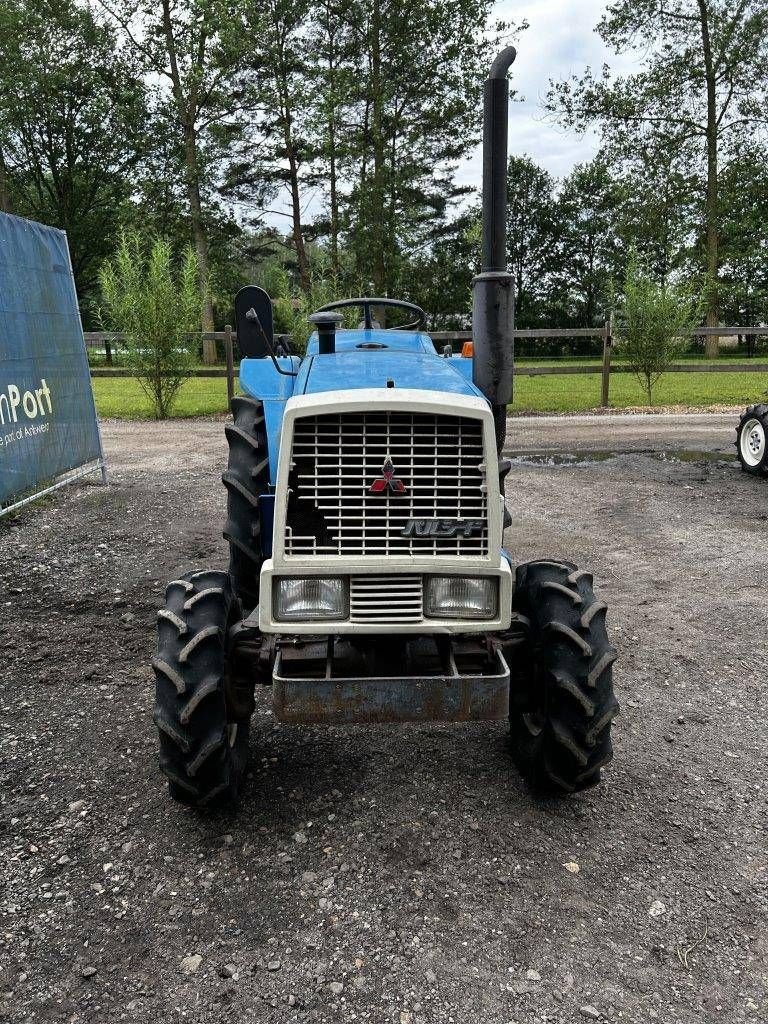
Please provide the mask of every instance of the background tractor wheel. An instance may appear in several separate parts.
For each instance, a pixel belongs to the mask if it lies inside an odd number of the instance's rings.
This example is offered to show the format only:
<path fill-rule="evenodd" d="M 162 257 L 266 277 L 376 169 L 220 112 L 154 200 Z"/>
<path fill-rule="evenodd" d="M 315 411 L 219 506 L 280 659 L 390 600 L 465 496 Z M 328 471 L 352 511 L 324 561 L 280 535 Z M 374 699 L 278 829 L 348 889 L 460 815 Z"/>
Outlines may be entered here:
<path fill-rule="evenodd" d="M 751 474 L 760 476 L 768 474 L 768 404 L 761 404 L 748 407 L 741 417 L 737 430 L 736 448 L 741 466 L 743 471 Z"/>
<path fill-rule="evenodd" d="M 617 654 L 608 641 L 605 625 L 606 606 L 594 598 L 591 575 L 563 562 L 539 561 L 518 566 L 513 608 L 528 623 L 528 636 L 512 663 L 510 721 L 515 760 L 521 772 L 535 790 L 553 793 L 569 793 L 593 786 L 600 780 L 600 769 L 612 759 L 611 724 L 619 709 L 613 690 L 612 666 Z"/>
<path fill-rule="evenodd" d="M 259 590 L 259 575 L 263 559 L 259 497 L 269 492 L 269 459 L 263 406 L 261 402 L 247 397 L 237 397 L 232 400 L 233 424 L 226 424 L 225 431 L 229 446 L 228 467 L 222 478 L 228 493 L 228 516 L 224 531 L 230 547 L 230 574 L 234 591 L 246 611 L 250 611 L 258 604 Z"/>
<path fill-rule="evenodd" d="M 228 651 L 228 633 L 235 607 L 228 574 L 220 571 L 204 571 L 187 575 L 170 583 L 166 591 L 166 605 L 158 614 L 158 653 L 153 662 L 156 678 L 156 704 L 153 718 L 159 733 L 161 767 L 168 780 L 171 797 L 181 802 L 201 806 L 215 806 L 235 802 L 247 760 L 250 720 L 253 707 L 252 692 L 231 675 Z"/>

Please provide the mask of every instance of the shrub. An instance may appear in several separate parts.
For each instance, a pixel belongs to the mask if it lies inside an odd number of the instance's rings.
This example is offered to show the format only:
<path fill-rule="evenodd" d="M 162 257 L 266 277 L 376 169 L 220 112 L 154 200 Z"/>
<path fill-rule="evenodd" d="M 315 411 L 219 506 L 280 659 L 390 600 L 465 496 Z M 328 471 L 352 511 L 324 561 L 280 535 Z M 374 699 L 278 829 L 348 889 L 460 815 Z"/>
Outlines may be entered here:
<path fill-rule="evenodd" d="M 163 419 L 170 415 L 178 391 L 196 355 L 197 343 L 192 332 L 199 332 L 201 319 L 201 298 L 198 285 L 197 259 L 191 247 L 185 249 L 176 268 L 170 243 L 158 237 L 146 239 L 136 233 L 122 235 L 115 256 L 100 269 L 100 278 L 103 306 L 99 311 L 99 318 L 104 329 L 122 332 L 125 338 L 125 363 L 133 372 L 152 403 L 156 418 Z"/>
<path fill-rule="evenodd" d="M 632 258 L 629 263 L 617 332 L 620 351 L 629 363 L 630 367 L 646 391 L 649 405 L 653 405 L 653 388 L 675 358 L 684 348 L 692 331 L 700 320 L 702 304 L 701 299 L 682 286 L 668 284 L 660 286 L 638 266 L 636 259 Z"/>

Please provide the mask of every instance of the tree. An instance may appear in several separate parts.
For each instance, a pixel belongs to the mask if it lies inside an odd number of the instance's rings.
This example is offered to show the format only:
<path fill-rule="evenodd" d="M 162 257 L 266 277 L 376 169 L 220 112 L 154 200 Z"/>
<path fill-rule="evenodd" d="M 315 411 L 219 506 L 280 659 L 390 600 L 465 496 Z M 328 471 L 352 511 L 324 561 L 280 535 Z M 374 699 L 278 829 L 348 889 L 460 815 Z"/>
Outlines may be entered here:
<path fill-rule="evenodd" d="M 211 332 L 214 326 L 210 281 L 210 249 L 204 204 L 207 190 L 216 191 L 208 172 L 221 152 L 221 142 L 236 130 L 241 109 L 240 96 L 234 86 L 250 36 L 233 31 L 230 5 L 224 0 L 98 0 L 119 26 L 140 60 L 146 73 L 157 80 L 156 105 L 159 116 L 171 119 L 178 133 L 191 235 L 196 253 L 202 302 L 202 331 Z M 204 358 L 207 363 L 215 361 L 215 343 L 205 342 Z"/>
<path fill-rule="evenodd" d="M 345 5 L 336 0 L 323 0 L 316 6 L 310 46 L 314 59 L 317 102 L 312 114 L 312 124 L 317 142 L 319 170 L 318 181 L 326 183 L 327 210 L 326 216 L 315 220 L 314 231 L 329 237 L 331 272 L 334 280 L 339 280 L 342 270 L 340 246 L 343 224 L 343 165 L 349 154 L 346 128 L 351 116 L 351 105 L 355 94 L 356 66 L 355 36 L 346 14 Z"/>
<path fill-rule="evenodd" d="M 765 323 L 768 318 L 768 146 L 758 140 L 751 140 L 736 155 L 723 174 L 721 184 L 721 199 L 723 215 L 722 258 L 722 308 L 729 321 L 747 326 Z"/>
<path fill-rule="evenodd" d="M 674 285 L 658 285 L 638 264 L 636 258 L 632 258 L 628 266 L 622 307 L 618 325 L 619 347 L 634 373 L 646 390 L 649 405 L 653 404 L 653 388 L 680 350 L 698 321 L 700 304 L 689 291 Z"/>
<path fill-rule="evenodd" d="M 57 0 L 5 0 L 0 10 L 0 208 L 56 226 L 67 231 L 76 285 L 85 321 L 89 320 L 100 262 L 112 251 L 120 220 L 130 197 L 129 175 L 134 171 L 145 112 L 143 88 L 135 80 L 135 67 L 108 27 L 98 23 L 89 9 Z"/>
<path fill-rule="evenodd" d="M 409 255 L 424 247 L 443 225 L 452 202 L 467 190 L 457 188 L 454 178 L 456 162 L 473 148 L 480 134 L 480 87 L 486 73 L 491 43 L 486 39 L 486 22 L 490 7 L 488 0 L 373 0 L 365 4 L 358 0 L 348 10 L 358 58 L 351 106 L 355 118 L 348 131 L 348 151 L 343 164 L 348 182 L 348 238 L 359 274 L 368 278 L 375 293 L 387 295 L 397 287 Z"/>
<path fill-rule="evenodd" d="M 306 243 L 304 217 L 305 189 L 316 182 L 312 166 L 317 152 L 317 140 L 313 138 L 309 123 L 318 98 L 314 90 L 313 55 L 309 44 L 310 14 L 314 5 L 308 0 L 267 0 L 257 8 L 249 6 L 244 12 L 247 24 L 261 18 L 261 27 L 247 61 L 242 80 L 247 105 L 254 114 L 252 129 L 248 135 L 243 155 L 230 169 L 230 188 L 240 196 L 261 188 L 265 198 L 272 199 L 285 187 L 289 198 L 290 236 L 295 254 L 300 286 L 306 295 L 311 290 L 310 269 Z"/>
<path fill-rule="evenodd" d="M 594 326 L 597 320 L 605 316 L 609 303 L 609 294 L 612 281 L 623 274 L 623 253 L 617 233 L 617 216 L 623 197 L 619 186 L 602 157 L 598 157 L 588 164 L 578 165 L 562 184 L 556 212 L 555 246 L 551 278 L 552 298 L 559 303 L 572 323 L 585 327 Z"/>
<path fill-rule="evenodd" d="M 164 419 L 170 415 L 176 396 L 198 348 L 190 336 L 199 328 L 201 298 L 198 288 L 198 269 L 196 255 L 192 247 L 186 247 L 176 272 L 170 244 L 159 238 L 145 239 L 137 233 L 122 236 L 115 257 L 103 265 L 99 274 L 104 306 L 100 315 L 104 328 L 124 332 L 127 364 L 152 403 L 156 418 Z"/>
<path fill-rule="evenodd" d="M 556 207 L 554 178 L 527 156 L 511 156 L 508 165 L 507 249 L 510 269 L 515 278 L 515 322 L 518 327 L 533 327 L 537 322 L 538 306 L 544 291 L 546 277 L 554 248 Z"/>
<path fill-rule="evenodd" d="M 617 178 L 621 191 L 621 202 L 618 209 L 617 231 L 621 246 L 627 251 L 634 250 L 646 269 L 657 283 L 664 284 L 677 272 L 693 263 L 691 271 L 696 278 L 697 271 L 691 226 L 697 222 L 699 207 L 696 197 L 697 188 L 688 154 L 642 145 L 631 159 L 624 161 L 617 171 Z"/>
<path fill-rule="evenodd" d="M 646 139 L 670 153 L 691 145 L 702 196 L 703 269 L 707 325 L 719 325 L 720 242 L 722 226 L 719 187 L 723 159 L 731 153 L 736 142 L 750 133 L 757 124 L 766 125 L 764 93 L 768 74 L 768 8 L 763 0 L 614 0 L 598 26 L 599 35 L 618 53 L 637 51 L 643 61 L 642 71 L 613 77 L 606 66 L 598 79 L 588 69 L 582 78 L 554 85 L 549 95 L 549 107 L 559 113 L 567 125 L 582 128 L 597 122 L 602 128 L 604 142 L 620 154 L 629 154 Z M 717 337 L 708 342 L 708 355 L 717 354 Z"/>
<path fill-rule="evenodd" d="M 445 225 L 425 250 L 418 251 L 405 261 L 399 295 L 421 306 L 426 311 L 428 328 L 432 330 L 452 330 L 467 329 L 471 320 L 472 280 L 474 275 L 480 272 L 481 254 L 480 211 L 473 207 Z"/>
<path fill-rule="evenodd" d="M 490 0 L 404 0 L 351 1 L 268 0 L 267 8 L 246 3 L 235 8 L 240 34 L 253 40 L 252 55 L 244 64 L 237 84 L 243 103 L 252 112 L 251 125 L 228 169 L 227 193 L 241 205 L 264 209 L 285 190 L 299 285 L 306 294 L 311 289 L 311 245 L 327 242 L 332 277 L 343 289 L 352 282 L 366 291 L 388 294 L 412 285 L 411 265 L 430 257 L 431 247 L 449 232 L 453 202 L 471 190 L 455 185 L 456 162 L 469 151 L 480 135 L 480 85 L 486 73 L 492 42 L 485 36 Z M 249 26 L 261 17 L 256 34 Z"/>

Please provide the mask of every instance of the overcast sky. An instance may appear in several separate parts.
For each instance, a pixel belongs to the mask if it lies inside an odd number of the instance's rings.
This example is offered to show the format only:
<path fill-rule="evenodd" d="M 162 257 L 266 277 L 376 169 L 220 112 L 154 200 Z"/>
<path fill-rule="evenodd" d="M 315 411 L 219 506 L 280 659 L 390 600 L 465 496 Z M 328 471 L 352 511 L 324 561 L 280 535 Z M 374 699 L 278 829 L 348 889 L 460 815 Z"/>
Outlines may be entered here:
<path fill-rule="evenodd" d="M 513 85 L 525 102 L 510 104 L 509 150 L 511 154 L 528 155 L 558 178 L 568 174 L 575 164 L 591 159 L 598 152 L 596 135 L 581 136 L 566 131 L 544 117 L 542 105 L 550 81 L 581 73 L 587 65 L 600 69 L 604 61 L 617 66 L 616 56 L 606 49 L 594 30 L 607 5 L 606 0 L 500 0 L 494 7 L 494 17 L 518 23 L 526 19 L 531 27 L 519 36 L 517 59 L 509 74 Z M 479 150 L 460 170 L 459 179 L 462 184 L 476 184 L 480 182 L 481 158 Z"/>

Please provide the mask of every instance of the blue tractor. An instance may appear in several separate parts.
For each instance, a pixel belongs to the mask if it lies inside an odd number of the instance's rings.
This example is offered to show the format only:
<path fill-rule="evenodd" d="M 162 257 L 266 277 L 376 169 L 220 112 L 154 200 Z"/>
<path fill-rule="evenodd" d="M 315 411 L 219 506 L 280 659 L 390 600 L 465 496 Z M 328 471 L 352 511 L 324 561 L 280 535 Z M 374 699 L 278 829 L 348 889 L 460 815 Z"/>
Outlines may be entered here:
<path fill-rule="evenodd" d="M 316 328 L 302 360 L 276 346 L 270 299 L 260 288 L 243 288 L 236 300 L 242 396 L 232 402 L 233 422 L 226 426 L 230 460 L 223 478 L 228 497 L 229 571 L 196 571 L 170 582 L 159 618 L 155 714 L 161 762 L 173 798 L 202 808 L 236 802 L 245 770 L 256 685 L 271 686 L 274 715 L 285 723 L 352 724 L 391 722 L 510 720 L 512 756 L 533 788 L 552 793 L 570 793 L 594 785 L 612 755 L 611 724 L 617 710 L 611 668 L 616 656 L 605 631 L 606 606 L 594 597 L 591 575 L 560 559 L 516 564 L 503 546 L 503 528 L 511 522 L 504 500 L 506 409 L 513 393 L 513 285 L 506 267 L 507 72 L 516 54 L 511 47 L 496 57 L 484 88 L 483 269 L 473 283 L 473 359 L 435 351 L 419 307 L 384 296 L 333 302 L 310 317 Z M 352 308 L 359 309 L 359 327 L 341 329 Z"/>

